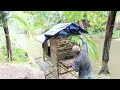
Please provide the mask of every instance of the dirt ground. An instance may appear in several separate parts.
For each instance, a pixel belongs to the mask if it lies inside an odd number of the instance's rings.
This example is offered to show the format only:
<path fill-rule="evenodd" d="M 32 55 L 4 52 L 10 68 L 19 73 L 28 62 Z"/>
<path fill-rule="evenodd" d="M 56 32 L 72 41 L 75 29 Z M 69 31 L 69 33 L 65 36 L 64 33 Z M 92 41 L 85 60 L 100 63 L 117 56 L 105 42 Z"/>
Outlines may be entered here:
<path fill-rule="evenodd" d="M 0 64 L 0 79 L 45 79 L 45 75 L 44 75 L 43 71 L 39 70 L 41 69 L 36 69 L 29 66 L 30 65 L 16 64 L 7 63 L 4 63 Z M 58 78 L 63 79 L 79 79 L 77 78 L 71 74 L 70 73 L 66 73 L 66 74 L 59 75 L 61 76 Z M 108 76 L 103 75 L 99 76 L 96 74 L 96 79 L 110 79 L 110 77 Z"/>
<path fill-rule="evenodd" d="M 71 74 L 69 73 L 61 75 L 60 76 L 59 78 L 62 79 L 79 79 L 77 78 Z M 102 75 L 104 74 L 100 75 L 99 75 L 95 73 L 95 79 L 110 79 L 110 76 L 108 75 Z"/>
<path fill-rule="evenodd" d="M 0 65 L 0 79 L 44 79 L 45 77 L 44 73 L 41 71 L 39 70 L 41 69 L 36 69 L 31 67 L 27 65 L 17 64 L 3 63 L 1 64 Z"/>

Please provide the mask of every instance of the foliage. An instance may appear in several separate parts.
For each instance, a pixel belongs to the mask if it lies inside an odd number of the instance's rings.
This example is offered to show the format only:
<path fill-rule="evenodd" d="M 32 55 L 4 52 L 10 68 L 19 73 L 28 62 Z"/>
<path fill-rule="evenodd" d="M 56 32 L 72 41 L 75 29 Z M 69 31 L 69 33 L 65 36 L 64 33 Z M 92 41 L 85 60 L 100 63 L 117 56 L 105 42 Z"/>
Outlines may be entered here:
<path fill-rule="evenodd" d="M 11 15 L 14 21 L 16 21 L 16 22 L 21 24 L 22 26 L 22 28 L 20 27 L 22 29 L 25 31 L 26 31 L 31 34 L 39 35 L 39 34 L 44 32 L 45 31 L 49 29 L 54 25 L 58 23 L 58 22 L 62 20 L 61 15 L 61 13 L 57 11 L 18 11 L 10 13 L 13 15 Z"/>
<path fill-rule="evenodd" d="M 13 62 L 20 63 L 28 62 L 29 60 L 28 55 L 27 57 L 27 53 L 24 49 L 20 48 L 14 48 L 13 51 Z M 0 62 L 3 61 L 7 61 L 7 53 L 6 48 L 4 44 L 1 44 L 0 47 Z"/>
<path fill-rule="evenodd" d="M 93 37 L 100 38 L 105 37 L 105 31 L 102 31 L 104 32 L 100 32 L 95 34 L 94 33 L 94 37 L 92 32 L 91 33 L 90 31 L 89 36 Z M 119 38 L 120 38 L 120 30 L 113 30 L 112 38 L 114 39 Z"/>
<path fill-rule="evenodd" d="M 113 31 L 112 39 L 113 38 L 120 38 L 120 30 L 117 30 Z"/>
<path fill-rule="evenodd" d="M 16 47 L 16 42 L 14 37 L 15 36 L 11 37 L 12 42 L 11 45 L 13 48 L 12 49 L 13 53 L 12 51 L 13 57 L 13 61 L 12 62 L 18 63 L 22 63 L 30 61 L 29 60 L 29 58 L 28 58 L 26 50 L 23 49 L 19 47 Z M 0 41 L 0 62 L 3 61 L 5 61 L 6 63 L 7 59 L 7 52 L 5 40 L 5 36 L 2 34 L 4 33 L 3 30 L 0 34 L 1 34 Z"/>
<path fill-rule="evenodd" d="M 23 28 L 29 32 L 38 33 L 37 35 L 44 32 L 45 31 L 49 29 L 55 25 L 61 22 L 77 22 L 79 19 L 80 21 L 84 19 L 88 20 L 91 26 L 92 27 L 87 28 L 87 30 L 89 30 L 95 33 L 98 33 L 104 30 L 105 30 L 106 22 L 107 22 L 108 12 L 106 11 L 16 11 L 11 13 L 14 13 L 12 14 L 13 18 L 17 20 L 21 25 L 22 23 Z"/>
<path fill-rule="evenodd" d="M 24 11 L 22 12 L 14 12 L 14 18 L 18 20 L 24 27 L 24 28 L 30 32 L 38 33 L 39 32 L 43 33 L 45 31 L 49 29 L 53 26 L 61 22 L 77 22 L 78 20 L 82 21 L 80 20 L 87 19 L 90 23 L 91 27 L 87 29 L 91 31 L 92 31 L 92 35 L 93 33 L 94 35 L 96 30 L 98 33 L 98 30 L 104 30 L 106 21 L 107 21 L 107 12 L 103 11 L 63 11 L 65 12 L 61 11 Z M 89 51 L 89 52 L 93 58 L 98 59 L 99 57 L 97 50 L 97 45 L 92 39 L 87 36 L 85 36 L 86 40 L 88 41 Z M 81 42 L 78 38 L 78 36 L 70 36 L 72 41 L 74 41 L 78 44 L 82 43 Z M 18 13 L 20 14 L 17 14 Z M 28 18 L 30 19 L 27 19 Z"/>
<path fill-rule="evenodd" d="M 15 48 L 13 52 L 13 56 L 14 62 L 18 63 L 22 62 L 22 63 L 30 61 L 29 60 L 27 53 L 24 49 L 20 48 Z"/>
<path fill-rule="evenodd" d="M 85 38 L 87 40 L 88 44 L 88 48 L 90 56 L 95 60 L 99 60 L 99 58 L 98 45 L 90 38 L 90 34 L 91 36 L 94 34 L 100 33 L 101 31 L 105 30 L 105 26 L 106 26 L 105 24 L 107 21 L 108 12 L 102 11 L 65 11 L 63 16 L 66 17 L 67 22 L 77 22 L 78 20 L 80 21 L 85 19 L 89 21 L 91 27 L 87 28 L 87 30 L 91 33 L 88 35 L 86 35 Z M 69 38 L 70 40 L 76 42 L 78 45 L 79 43 L 81 47 L 82 45 L 82 43 L 78 36 L 71 35 Z M 99 36 L 101 35 L 105 35 L 101 33 Z"/>
<path fill-rule="evenodd" d="M 27 21 L 28 20 L 24 20 L 26 19 L 17 15 L 13 14 L 13 17 L 21 22 L 21 24 L 25 25 L 24 26 L 25 31 L 26 30 L 30 30 L 30 26 Z"/>
<path fill-rule="evenodd" d="M 0 62 L 4 61 L 5 59 L 7 62 L 7 51 L 5 39 L 4 32 L 2 27 L 0 27 Z"/>
<path fill-rule="evenodd" d="M 0 45 L 0 62 L 4 60 L 8 61 L 7 60 L 7 51 L 5 45 Z"/>
<path fill-rule="evenodd" d="M 99 60 L 101 58 L 99 56 L 98 47 L 97 43 L 92 40 L 89 36 L 85 36 L 86 41 L 87 39 L 88 45 L 88 49 L 90 53 L 90 56 L 95 60 Z"/>
<path fill-rule="evenodd" d="M 77 22 L 79 19 L 80 21 L 84 19 L 88 20 L 91 26 L 92 27 L 87 28 L 88 31 L 91 32 L 91 35 L 96 34 L 101 32 L 101 31 L 105 30 L 105 25 L 107 21 L 108 12 L 106 11 L 14 11 L 16 12 L 11 12 L 11 17 L 12 17 L 11 19 L 12 23 L 16 21 L 19 24 L 16 24 L 16 26 L 20 26 L 20 28 L 24 30 L 25 31 L 26 31 L 31 34 L 35 34 L 37 35 L 44 32 L 45 31 L 49 29 L 53 26 L 61 22 Z M 88 43 L 89 48 L 89 52 L 91 55 L 92 56 L 96 59 L 98 59 L 99 56 L 97 50 L 97 44 L 89 37 L 90 35 L 86 35 L 85 37 Z M 71 38 L 69 39 L 81 45 L 82 42 L 81 41 L 78 37 L 73 35 L 73 36 L 68 37 Z M 16 50 L 13 52 L 18 52 L 18 53 L 22 51 L 20 51 L 18 50 L 20 49 Z M 99 34 L 100 37 L 103 34 Z M 17 60 L 19 61 L 18 58 Z M 18 56 L 19 58 L 19 55 Z"/>
<path fill-rule="evenodd" d="M 10 12 L 4 11 L 0 11 L 0 26 L 6 25 L 8 20 L 8 17 L 7 17 L 9 13 Z"/>
<path fill-rule="evenodd" d="M 92 32 L 94 31 L 89 31 L 89 36 L 94 38 L 94 37 L 98 38 L 102 38 L 105 37 L 105 31 L 97 33 Z"/>
<path fill-rule="evenodd" d="M 66 17 L 67 22 L 77 22 L 79 20 L 80 21 L 85 19 L 89 21 L 91 27 L 87 28 L 87 30 L 89 30 L 96 31 L 96 32 L 105 30 L 107 20 L 108 14 L 108 12 L 106 11 L 64 11 L 64 17 Z"/>
<path fill-rule="evenodd" d="M 21 22 L 18 24 L 22 25 L 21 28 L 23 30 L 29 30 L 27 31 L 31 30 L 32 23 L 30 23 L 30 21 L 32 17 L 28 14 L 24 13 L 20 11 L 16 11 L 11 13 L 12 15 L 11 14 L 12 20 L 10 21 L 18 22 L 16 23 Z"/>
<path fill-rule="evenodd" d="M 81 21 L 82 20 L 84 15 L 84 11 L 64 11 L 64 16 L 62 17 L 65 17 L 67 22 L 77 22 L 79 19 Z"/>
<path fill-rule="evenodd" d="M 61 22 L 77 22 L 79 19 L 80 21 L 84 19 L 88 20 L 91 26 L 92 27 L 90 27 L 86 29 L 95 32 L 93 33 L 98 33 L 104 30 L 105 30 L 106 23 L 107 21 L 108 12 L 106 11 L 13 11 L 15 12 L 11 12 L 12 19 L 18 23 L 19 21 L 19 25 L 21 24 L 22 26 L 20 28 L 29 32 L 30 33 L 32 33 L 38 35 L 49 29 L 55 25 Z"/>
<path fill-rule="evenodd" d="M 91 57 L 95 60 L 99 60 L 100 56 L 99 58 L 98 45 L 96 44 L 97 43 L 93 41 L 90 37 L 86 35 L 86 36 L 83 37 L 86 39 L 88 46 L 88 51 Z M 82 44 L 81 38 L 80 40 L 79 35 L 70 35 L 68 38 L 73 42 L 74 42 L 79 45 L 80 45 L 80 47 L 84 46 Z"/>
<path fill-rule="evenodd" d="M 41 25 L 43 29 L 44 28 L 46 30 L 51 28 L 53 26 L 57 24 L 58 23 L 63 21 L 62 14 L 64 12 L 60 11 L 37 11 L 33 12 L 27 12 L 25 13 L 29 13 L 33 15 L 35 21 L 34 25 L 39 26 Z M 54 18 L 53 19 L 53 17 L 54 17 Z M 41 23 L 41 21 L 42 21 L 42 22 Z"/>

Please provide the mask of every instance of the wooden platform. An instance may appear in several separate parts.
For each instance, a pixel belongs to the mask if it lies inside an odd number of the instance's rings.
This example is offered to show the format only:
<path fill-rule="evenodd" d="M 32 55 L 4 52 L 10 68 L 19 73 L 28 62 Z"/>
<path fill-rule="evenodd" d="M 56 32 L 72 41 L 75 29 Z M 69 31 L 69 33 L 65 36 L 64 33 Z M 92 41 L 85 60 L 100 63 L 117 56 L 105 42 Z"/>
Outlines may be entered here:
<path fill-rule="evenodd" d="M 66 61 L 68 60 L 64 61 L 64 65 L 63 62 L 61 63 L 62 62 L 58 63 L 58 67 L 55 67 L 49 60 L 45 60 L 45 61 L 41 58 L 38 59 L 35 59 L 35 60 L 39 67 L 44 73 L 45 75 L 45 79 L 77 79 L 78 78 L 77 73 L 78 72 L 76 72 L 71 68 L 67 69 L 66 66 L 67 64 L 69 67 L 68 63 L 69 65 L 71 61 L 70 60 Z M 59 76 L 58 73 L 58 69 L 59 71 Z"/>
<path fill-rule="evenodd" d="M 42 71 L 44 72 L 46 80 L 47 79 L 59 79 L 58 75 L 57 74 L 57 70 L 54 66 L 50 65 L 50 62 L 49 61 L 45 61 L 41 59 L 35 59 L 36 62 Z"/>
<path fill-rule="evenodd" d="M 59 62 L 58 62 L 59 76 L 64 74 L 68 74 L 69 72 L 69 76 L 70 74 L 76 78 L 78 78 L 78 74 L 73 70 L 72 65 L 74 59 L 68 59 L 66 60 L 62 60 Z"/>

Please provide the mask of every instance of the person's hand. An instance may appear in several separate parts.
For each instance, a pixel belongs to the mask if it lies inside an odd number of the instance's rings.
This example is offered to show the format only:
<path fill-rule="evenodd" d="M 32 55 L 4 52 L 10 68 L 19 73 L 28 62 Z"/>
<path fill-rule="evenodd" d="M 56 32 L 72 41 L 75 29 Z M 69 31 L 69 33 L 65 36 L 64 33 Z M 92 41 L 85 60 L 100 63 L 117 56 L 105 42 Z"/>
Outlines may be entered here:
<path fill-rule="evenodd" d="M 84 36 L 80 35 L 80 38 L 83 39 L 83 37 Z"/>

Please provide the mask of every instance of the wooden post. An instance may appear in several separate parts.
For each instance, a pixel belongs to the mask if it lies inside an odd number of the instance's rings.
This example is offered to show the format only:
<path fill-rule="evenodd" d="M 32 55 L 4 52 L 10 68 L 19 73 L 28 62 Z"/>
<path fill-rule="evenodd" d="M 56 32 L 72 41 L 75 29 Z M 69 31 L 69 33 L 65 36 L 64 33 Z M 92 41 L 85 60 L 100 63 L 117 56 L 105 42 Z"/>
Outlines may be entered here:
<path fill-rule="evenodd" d="M 45 62 L 45 56 L 48 55 L 48 46 L 47 42 L 45 42 L 42 44 L 43 52 L 43 59 Z"/>

